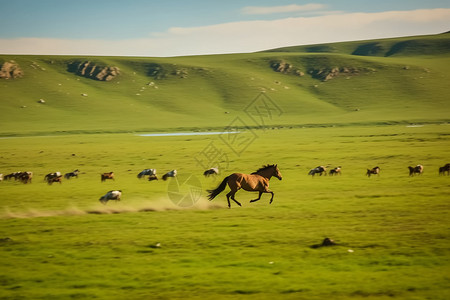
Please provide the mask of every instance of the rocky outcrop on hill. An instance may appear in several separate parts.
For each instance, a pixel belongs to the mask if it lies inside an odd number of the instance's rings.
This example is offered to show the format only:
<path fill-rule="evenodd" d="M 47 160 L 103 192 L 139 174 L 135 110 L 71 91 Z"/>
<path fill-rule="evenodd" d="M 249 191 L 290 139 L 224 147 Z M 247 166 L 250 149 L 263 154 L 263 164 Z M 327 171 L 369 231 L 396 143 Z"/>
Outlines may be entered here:
<path fill-rule="evenodd" d="M 279 60 L 275 61 L 271 61 L 270 65 L 273 70 L 284 74 L 293 74 L 299 76 L 304 76 L 304 71 L 303 73 L 300 69 L 296 68 L 291 64 L 283 60 Z"/>
<path fill-rule="evenodd" d="M 341 75 L 348 76 L 358 75 L 362 72 L 367 71 L 373 71 L 375 70 L 363 69 L 361 70 L 355 67 L 348 66 L 338 67 L 319 67 L 312 65 L 307 68 L 307 73 L 313 78 L 318 79 L 323 81 L 327 81 L 337 77 Z M 274 61 L 271 61 L 270 66 L 274 71 L 279 72 L 283 74 L 289 74 L 299 76 L 301 77 L 305 75 L 301 69 L 294 67 L 294 65 L 283 60 L 278 60 Z M 322 62 L 321 65 L 325 65 Z"/>
<path fill-rule="evenodd" d="M 147 66 L 147 74 L 155 79 L 165 79 L 174 76 L 180 78 L 187 78 L 189 74 L 189 69 L 184 67 L 177 66 L 176 64 L 162 64 L 152 63 L 148 65 Z"/>
<path fill-rule="evenodd" d="M 19 78 L 23 76 L 23 72 L 19 66 L 15 61 L 11 60 L 12 61 L 4 62 L 2 65 L 0 71 L 0 78 L 8 79 L 12 79 Z"/>
<path fill-rule="evenodd" d="M 284 61 L 273 61 L 275 62 L 271 62 L 271 66 L 274 71 L 284 73 L 282 74 L 286 74 L 289 73 L 292 69 L 292 65 Z"/>
<path fill-rule="evenodd" d="M 360 74 L 360 70 L 356 68 L 352 67 L 335 67 L 331 68 L 312 69 L 309 72 L 313 78 L 319 79 L 323 81 L 327 81 L 332 79 L 340 75 L 348 75 L 346 76 L 356 75 Z"/>
<path fill-rule="evenodd" d="M 110 81 L 120 74 L 120 71 L 118 67 L 106 66 L 99 66 L 89 61 L 85 61 L 83 62 L 73 62 L 68 65 L 68 71 L 84 77 L 101 81 Z"/>

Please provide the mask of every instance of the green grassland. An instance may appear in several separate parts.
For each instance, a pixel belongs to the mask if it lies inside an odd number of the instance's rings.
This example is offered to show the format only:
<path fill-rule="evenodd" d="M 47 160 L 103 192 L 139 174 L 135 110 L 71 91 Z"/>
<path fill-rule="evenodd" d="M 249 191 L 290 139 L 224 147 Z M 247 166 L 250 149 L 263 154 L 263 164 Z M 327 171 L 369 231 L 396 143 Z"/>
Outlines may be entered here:
<path fill-rule="evenodd" d="M 0 299 L 403 299 L 449 299 L 449 176 L 438 176 L 438 168 L 449 162 L 450 139 L 448 90 L 449 34 L 431 36 L 320 45 L 246 54 L 161 58 L 118 57 L 0 56 L 0 62 L 14 60 L 21 66 L 25 76 L 15 79 L 0 79 L 0 174 L 31 170 L 34 175 L 31 185 L 8 180 L 0 183 Z M 271 179 L 271 189 L 275 192 L 274 202 L 269 204 L 269 194 L 252 204 L 255 194 L 239 190 L 236 197 L 242 204 L 228 209 L 224 192 L 210 202 L 206 200 L 206 191 L 216 187 L 224 177 L 234 172 L 251 173 L 263 165 L 277 163 L 284 180 Z M 108 82 L 93 80 L 68 72 L 68 63 L 88 60 L 102 66 L 120 67 L 120 75 Z M 178 178 L 154 181 L 140 180 L 135 176 L 144 168 L 156 168 L 159 176 L 172 169 L 178 170 Z M 222 135 L 144 137 L 139 132 L 220 131 Z M 81 170 L 80 177 L 49 185 L 43 181 L 49 172 L 69 172 L 75 169 Z M 308 170 L 320 165 L 342 168 L 342 176 L 308 176 Z M 103 205 L 97 200 L 111 189 L 123 190 L 122 201 Z M 327 72 L 336 67 L 356 70 L 325 81 L 319 78 L 319 70 Z M 205 168 L 219 165 L 221 172 L 218 176 L 205 178 L 202 174 Z M 423 175 L 409 177 L 407 166 L 424 165 Z M 100 182 L 100 173 L 112 171 L 117 175 L 114 181 Z M 194 178 L 201 190 L 200 199 L 194 193 L 186 178 Z M 315 248 L 326 236 L 335 240 L 336 246 Z M 365 177 L 366 168 L 381 167 L 381 176 Z M 292 66 L 287 72 L 274 72 L 274 62 Z M 188 202 L 174 203 L 173 191 L 186 196 Z M 260 115 L 246 113 L 250 109 L 260 108 Z M 240 130 L 232 135 L 224 132 L 235 127 Z M 263 110 L 259 96 L 271 111 Z"/>
<path fill-rule="evenodd" d="M 438 176 L 437 168 L 445 163 L 445 154 L 450 145 L 448 125 L 430 125 L 422 127 L 390 126 L 314 128 L 255 131 L 258 136 L 239 156 L 232 153 L 218 137 L 144 137 L 131 134 L 74 135 L 1 139 L 2 170 L 34 170 L 33 184 L 2 181 L 2 206 L 0 233 L 2 299 L 67 299 L 71 298 L 128 299 L 224 298 L 349 299 L 447 299 L 449 295 L 448 194 L 450 187 L 448 176 Z M 234 171 L 251 173 L 264 163 L 278 163 L 284 180 L 271 179 L 271 187 L 275 194 L 274 202 L 269 206 L 267 194 L 258 203 L 248 203 L 256 194 L 240 191 L 237 196 L 244 206 L 227 209 L 224 192 L 211 202 L 205 200 L 206 190 L 217 186 L 223 177 Z M 159 172 L 176 168 L 180 178 L 191 173 L 201 181 L 202 199 L 193 207 L 179 208 L 169 200 L 170 182 L 138 180 L 135 174 L 147 167 L 157 168 Z M 229 154 L 229 166 L 216 178 L 204 178 L 196 158 L 211 142 Z M 75 168 L 82 170 L 80 177 L 49 186 L 43 182 L 44 175 L 51 171 L 68 172 Z M 312 177 L 307 175 L 309 169 L 320 164 L 343 167 L 343 176 Z M 121 189 L 124 197 L 120 203 L 99 204 L 98 198 L 110 189 Z M 425 170 L 422 176 L 408 177 L 407 165 L 424 164 Z M 332 237 L 339 245 L 314 249 L 309 246 L 320 243 L 324 237 Z M 116 180 L 100 183 L 99 172 L 116 171 Z M 365 177 L 365 170 L 379 164 L 382 171 L 379 177 Z"/>

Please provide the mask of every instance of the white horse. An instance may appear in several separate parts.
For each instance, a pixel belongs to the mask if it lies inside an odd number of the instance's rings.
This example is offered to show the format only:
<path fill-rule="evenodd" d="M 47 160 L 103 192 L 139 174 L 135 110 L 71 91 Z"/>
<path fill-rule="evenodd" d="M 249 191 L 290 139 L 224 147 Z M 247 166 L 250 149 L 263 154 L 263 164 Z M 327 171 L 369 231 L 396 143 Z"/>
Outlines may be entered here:
<path fill-rule="evenodd" d="M 206 177 L 213 175 L 215 175 L 219 174 L 219 170 L 218 167 L 213 167 L 215 168 L 211 168 L 205 171 L 204 171 L 203 175 Z"/>
<path fill-rule="evenodd" d="M 110 191 L 109 191 L 103 196 L 98 200 L 103 204 L 106 204 L 109 200 L 113 200 L 120 201 L 122 194 L 121 190 L 112 190 Z"/>
<path fill-rule="evenodd" d="M 176 177 L 177 173 L 177 170 L 173 170 L 169 172 L 168 172 L 162 176 L 163 181 L 164 180 L 166 180 L 170 177 Z"/>
<path fill-rule="evenodd" d="M 154 176 L 152 175 L 156 176 L 156 169 L 144 169 L 144 170 L 140 172 L 140 173 L 136 176 L 140 179 L 146 176 Z"/>
<path fill-rule="evenodd" d="M 319 166 L 315 168 L 310 170 L 308 174 L 309 175 L 314 176 L 316 174 L 320 174 L 318 175 L 322 176 L 322 173 L 327 174 L 326 171 L 326 167 L 322 166 Z"/>

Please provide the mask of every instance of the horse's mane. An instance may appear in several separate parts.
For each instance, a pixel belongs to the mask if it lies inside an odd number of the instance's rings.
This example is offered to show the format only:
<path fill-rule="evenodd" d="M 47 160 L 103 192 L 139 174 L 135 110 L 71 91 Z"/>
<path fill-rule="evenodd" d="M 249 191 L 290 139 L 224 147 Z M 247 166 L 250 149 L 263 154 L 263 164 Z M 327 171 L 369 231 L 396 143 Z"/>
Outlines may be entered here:
<path fill-rule="evenodd" d="M 266 165 L 260 168 L 256 171 L 250 174 L 256 174 L 261 171 L 263 171 L 270 168 L 275 167 L 275 165 L 273 164 L 271 165 Z"/>

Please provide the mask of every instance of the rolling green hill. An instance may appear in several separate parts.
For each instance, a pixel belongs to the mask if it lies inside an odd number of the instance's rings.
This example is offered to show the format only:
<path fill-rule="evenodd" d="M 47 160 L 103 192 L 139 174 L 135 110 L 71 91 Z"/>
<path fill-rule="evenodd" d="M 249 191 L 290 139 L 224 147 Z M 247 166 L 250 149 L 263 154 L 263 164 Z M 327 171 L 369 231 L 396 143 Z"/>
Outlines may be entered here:
<path fill-rule="evenodd" d="M 450 32 L 436 35 L 420 36 L 371 40 L 340 43 L 333 43 L 314 45 L 286 47 L 269 50 L 265 52 L 291 52 L 314 53 L 335 53 L 356 55 L 365 56 L 378 56 L 382 57 L 401 56 L 448 55 L 450 48 Z"/>
<path fill-rule="evenodd" d="M 450 55 L 450 33 L 439 35 L 282 48 L 259 53 L 161 58 L 127 57 L 24 56 L 18 55 L 0 55 L 0 64 L 7 62 L 16 65 L 21 71 L 16 78 L 0 78 L 0 135 L 7 136 L 22 134 L 50 134 L 55 133 L 153 131 L 222 129 L 239 117 L 249 126 L 259 126 L 248 118 L 244 110 L 262 95 L 281 110 L 265 120 L 265 124 L 277 126 L 304 126 L 416 122 L 448 122 L 450 105 L 448 98 Z M 95 78 L 100 70 L 110 70 L 112 75 L 106 80 Z"/>

